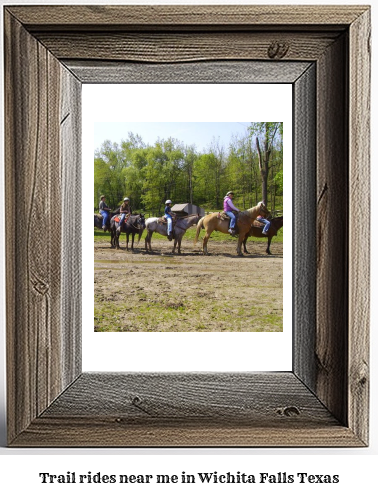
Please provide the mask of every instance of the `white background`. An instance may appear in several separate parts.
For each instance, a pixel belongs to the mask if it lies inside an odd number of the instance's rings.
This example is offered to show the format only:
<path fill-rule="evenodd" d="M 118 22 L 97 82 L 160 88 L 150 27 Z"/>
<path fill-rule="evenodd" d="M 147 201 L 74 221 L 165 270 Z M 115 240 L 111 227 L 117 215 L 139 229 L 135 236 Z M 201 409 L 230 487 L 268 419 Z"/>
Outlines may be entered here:
<path fill-rule="evenodd" d="M 133 496 L 139 498 L 161 497 L 170 498 L 224 498 L 236 495 L 243 500 L 257 497 L 302 499 L 304 495 L 308 499 L 332 499 L 336 498 L 351 499 L 361 496 L 372 499 L 376 491 L 377 437 L 377 344 L 376 339 L 377 319 L 377 264 L 372 258 L 372 272 L 371 319 L 372 328 L 371 343 L 371 443 L 368 449 L 182 449 L 128 449 L 10 450 L 5 448 L 4 421 L 4 402 L 1 406 L 0 488 L 4 498 L 12 497 L 19 498 L 25 496 L 42 499 L 82 498 L 85 494 L 94 499 L 102 499 L 105 495 L 113 499 L 124 499 Z M 84 474 L 89 471 L 105 474 L 121 473 L 180 474 L 184 469 L 187 473 L 208 472 L 244 472 L 252 474 L 267 471 L 273 474 L 280 471 L 289 473 L 306 472 L 313 474 L 340 474 L 340 482 L 335 485 L 312 484 L 242 485 L 186 485 L 180 484 L 168 486 L 152 484 L 129 487 L 122 485 L 41 485 L 38 476 L 39 472 L 62 474 L 68 471 L 76 471 Z M 372 89 L 377 89 L 375 55 L 377 51 L 377 40 L 374 28 L 378 19 L 374 6 L 372 11 L 373 27 L 373 62 Z M 372 96 L 372 137 L 377 137 L 377 102 L 374 90 Z M 377 160 L 376 145 L 372 143 L 372 188 L 378 188 L 376 168 Z M 377 255 L 377 237 L 372 230 L 372 256 Z M 363 4 L 367 2 L 327 1 L 322 4 Z M 4 279 L 4 250 L 1 246 L 1 278 Z M 239 0 L 235 2 L 217 0 L 213 2 L 209 1 L 205 4 L 246 3 Z M 4 360 L 4 319 L 2 325 L 1 355 Z M 258 1 L 259 4 L 286 4 L 277 0 L 273 2 Z M 372 213 L 377 213 L 377 202 L 372 198 Z M 2 371 L 1 388 L 4 394 L 5 380 Z M 291 4 L 313 4 L 314 2 L 301 2 L 291 1 Z M 13 0 L 12 4 L 25 3 Z M 63 4 L 81 3 L 67 1 Z M 5 313 L 3 301 L 1 313 Z M 92 4 L 101 3 L 92 0 Z"/>
<path fill-rule="evenodd" d="M 84 224 L 82 253 L 83 271 L 83 371 L 290 371 L 292 367 L 292 279 L 291 220 L 289 216 L 284 233 L 284 332 L 210 332 L 192 333 L 182 332 L 94 333 L 93 323 L 94 293 L 92 227 Z M 284 212 L 291 215 L 292 145 L 292 85 L 183 84 L 160 84 L 146 86 L 137 85 L 83 85 L 83 169 L 86 181 L 83 186 L 83 221 L 88 217 L 88 208 L 93 204 L 93 192 L 86 186 L 93 185 L 93 148 L 94 127 L 96 122 L 118 122 L 122 127 L 122 121 L 161 122 L 162 116 L 166 122 L 244 122 L 275 121 L 284 123 Z M 206 262 L 199 257 L 199 266 L 204 269 Z M 129 354 L 143 352 L 143 356 Z M 232 286 L 230 282 L 230 295 L 232 295 Z"/>

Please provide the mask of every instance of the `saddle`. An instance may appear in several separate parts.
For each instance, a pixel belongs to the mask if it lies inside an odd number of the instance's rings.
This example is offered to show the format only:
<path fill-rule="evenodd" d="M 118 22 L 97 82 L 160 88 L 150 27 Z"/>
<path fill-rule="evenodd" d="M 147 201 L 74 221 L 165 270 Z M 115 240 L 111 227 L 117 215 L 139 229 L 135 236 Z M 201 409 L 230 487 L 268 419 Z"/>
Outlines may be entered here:
<path fill-rule="evenodd" d="M 163 216 L 159 218 L 158 219 L 158 223 L 165 224 L 167 224 L 167 219 Z M 172 218 L 172 230 L 175 227 L 177 220 L 178 219 Z"/>
<path fill-rule="evenodd" d="M 265 227 L 265 224 L 260 222 L 256 219 L 255 219 L 252 224 L 253 227 L 261 228 Z"/>
<path fill-rule="evenodd" d="M 118 223 L 120 222 L 121 218 L 121 217 L 122 216 L 118 215 L 114 217 L 114 221 Z M 124 222 L 125 224 L 128 220 L 130 216 L 130 213 L 128 216 L 127 214 L 124 220 Z"/>
<path fill-rule="evenodd" d="M 217 217 L 218 219 L 228 221 L 230 222 L 231 218 L 223 211 L 222 212 L 218 212 Z M 236 218 L 235 223 L 234 233 L 233 235 L 235 236 L 239 234 L 239 232 L 237 224 L 238 220 L 239 212 L 233 212 Z"/>
<path fill-rule="evenodd" d="M 227 212 L 221 211 L 223 212 L 218 212 L 217 217 L 218 219 L 223 220 L 230 220 L 230 217 L 225 213 Z M 236 218 L 236 222 L 237 221 L 239 214 L 239 212 L 233 212 Z"/>

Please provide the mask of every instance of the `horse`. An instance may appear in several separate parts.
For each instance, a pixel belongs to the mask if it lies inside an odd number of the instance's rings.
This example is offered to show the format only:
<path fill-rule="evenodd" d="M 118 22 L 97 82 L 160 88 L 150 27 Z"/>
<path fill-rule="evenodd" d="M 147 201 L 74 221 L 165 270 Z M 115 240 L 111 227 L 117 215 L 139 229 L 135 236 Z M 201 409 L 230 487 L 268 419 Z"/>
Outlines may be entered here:
<path fill-rule="evenodd" d="M 262 238 L 267 237 L 268 239 L 268 244 L 266 250 L 267 255 L 272 255 L 270 251 L 270 246 L 272 238 L 277 235 L 278 230 L 283 227 L 283 216 L 279 216 L 281 217 L 272 218 L 270 227 L 266 236 L 262 234 L 263 226 L 259 227 L 252 225 L 249 232 L 248 232 L 243 241 L 244 253 L 249 253 L 246 248 L 246 244 L 248 237 L 253 236 L 258 238 Z"/>
<path fill-rule="evenodd" d="M 249 231 L 254 220 L 261 214 L 264 218 L 269 217 L 270 213 L 263 202 L 259 202 L 257 206 L 251 208 L 238 214 L 237 225 L 238 234 L 237 253 L 239 256 L 243 256 L 241 249 L 242 243 L 246 235 Z M 197 230 L 194 244 L 198 243 L 198 239 L 201 229 L 204 228 L 206 232 L 203 242 L 203 254 L 208 256 L 207 243 L 213 230 L 228 234 L 229 224 L 229 219 L 224 220 L 219 217 L 219 213 L 215 212 L 207 215 L 200 220 L 197 225 Z"/>
<path fill-rule="evenodd" d="M 102 230 L 103 222 L 103 216 L 100 214 L 94 214 L 94 227 L 99 229 Z M 120 209 L 118 208 L 117 210 L 110 212 L 110 216 L 107 223 L 106 228 L 104 231 L 104 232 L 108 231 L 111 232 L 111 229 L 110 224 L 111 218 L 120 213 Z"/>
<path fill-rule="evenodd" d="M 181 254 L 181 244 L 182 238 L 188 228 L 192 226 L 198 222 L 201 216 L 197 214 L 192 214 L 182 218 L 178 218 L 174 224 L 173 229 L 174 244 L 172 252 L 174 254 L 177 246 L 178 250 L 178 254 Z M 158 217 L 151 217 L 146 220 L 146 226 L 147 234 L 145 240 L 145 248 L 147 252 L 152 252 L 151 245 L 151 240 L 153 232 L 156 232 L 164 236 L 167 236 L 167 224 L 160 222 Z"/>
<path fill-rule="evenodd" d="M 116 221 L 117 216 L 112 217 L 110 224 L 111 226 L 111 246 L 119 249 L 119 237 L 121 232 L 126 233 L 126 249 L 128 252 L 129 239 L 129 235 L 132 234 L 132 242 L 131 249 L 133 252 L 135 234 L 139 234 L 138 244 L 140 240 L 145 226 L 145 220 L 144 215 L 141 213 L 134 215 L 130 215 L 127 220 L 125 220 L 122 226 L 121 230 L 119 230 L 119 223 L 120 222 Z"/>

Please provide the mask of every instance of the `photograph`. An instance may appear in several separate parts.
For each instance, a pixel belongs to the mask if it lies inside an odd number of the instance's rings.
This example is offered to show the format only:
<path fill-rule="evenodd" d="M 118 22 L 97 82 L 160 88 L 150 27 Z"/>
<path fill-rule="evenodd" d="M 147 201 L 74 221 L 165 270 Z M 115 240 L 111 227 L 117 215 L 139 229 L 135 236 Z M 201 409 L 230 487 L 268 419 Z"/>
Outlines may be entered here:
<path fill-rule="evenodd" d="M 283 332 L 283 122 L 132 122 L 95 123 L 94 184 L 94 332 L 199 332 L 203 331 L 266 332 Z M 113 140 L 121 135 L 120 142 Z"/>

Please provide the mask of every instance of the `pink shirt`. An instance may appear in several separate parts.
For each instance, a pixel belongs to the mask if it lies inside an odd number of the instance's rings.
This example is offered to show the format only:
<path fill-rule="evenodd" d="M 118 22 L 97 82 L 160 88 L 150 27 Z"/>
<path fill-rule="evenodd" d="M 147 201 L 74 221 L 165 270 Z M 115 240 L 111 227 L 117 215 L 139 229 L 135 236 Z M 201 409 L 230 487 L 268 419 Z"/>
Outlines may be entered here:
<path fill-rule="evenodd" d="M 232 210 L 238 211 L 238 209 L 234 206 L 230 197 L 228 196 L 227 195 L 224 199 L 224 206 L 223 208 L 225 212 L 228 211 L 234 211 Z"/>

